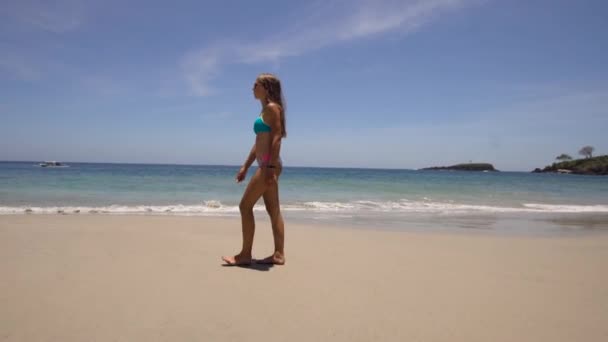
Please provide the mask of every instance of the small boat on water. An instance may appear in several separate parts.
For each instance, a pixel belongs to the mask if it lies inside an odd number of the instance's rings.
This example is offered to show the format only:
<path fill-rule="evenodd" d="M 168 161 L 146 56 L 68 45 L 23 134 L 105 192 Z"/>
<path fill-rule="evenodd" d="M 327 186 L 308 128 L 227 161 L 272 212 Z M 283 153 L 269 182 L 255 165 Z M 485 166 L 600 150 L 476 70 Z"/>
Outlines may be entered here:
<path fill-rule="evenodd" d="M 40 167 L 67 167 L 69 166 L 56 161 L 46 161 L 39 164 Z"/>

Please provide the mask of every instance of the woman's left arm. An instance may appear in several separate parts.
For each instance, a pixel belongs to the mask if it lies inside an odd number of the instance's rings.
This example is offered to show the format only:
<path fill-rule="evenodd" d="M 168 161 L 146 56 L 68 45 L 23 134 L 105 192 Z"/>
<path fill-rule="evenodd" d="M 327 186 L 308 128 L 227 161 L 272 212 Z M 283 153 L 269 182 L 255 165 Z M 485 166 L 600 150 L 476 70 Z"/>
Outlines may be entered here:
<path fill-rule="evenodd" d="M 271 129 L 271 139 L 269 151 L 270 155 L 270 161 L 273 161 L 279 156 L 282 136 L 281 117 L 280 118 L 281 112 L 280 107 L 276 104 L 272 103 L 267 106 L 264 118 L 268 121 L 267 123 Z"/>
<path fill-rule="evenodd" d="M 265 122 L 270 126 L 271 130 L 270 134 L 269 159 L 270 164 L 277 159 L 279 155 L 280 151 L 282 136 L 281 109 L 277 104 L 271 103 L 266 108 L 264 115 Z M 274 172 L 270 171 L 272 172 L 267 172 L 267 180 L 271 180 L 273 178 Z M 275 170 L 271 168 L 266 170 Z"/>

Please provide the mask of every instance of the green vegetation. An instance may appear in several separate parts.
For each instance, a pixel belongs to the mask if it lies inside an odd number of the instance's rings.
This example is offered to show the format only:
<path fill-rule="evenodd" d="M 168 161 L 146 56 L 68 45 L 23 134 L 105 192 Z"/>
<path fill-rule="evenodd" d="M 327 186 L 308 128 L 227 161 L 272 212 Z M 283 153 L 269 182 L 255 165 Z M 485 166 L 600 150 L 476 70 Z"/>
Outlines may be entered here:
<path fill-rule="evenodd" d="M 584 156 L 587 158 L 591 158 L 592 156 L 592 154 L 595 148 L 592 146 L 585 146 L 579 150 L 579 154 Z"/>
<path fill-rule="evenodd" d="M 533 172 L 564 172 L 559 170 L 567 170 L 574 174 L 601 175 L 608 175 L 608 155 L 592 157 L 587 158 L 561 162 L 550 165 L 541 170 L 537 169 Z"/>
<path fill-rule="evenodd" d="M 566 154 L 561 154 L 560 156 L 556 157 L 556 160 L 561 161 L 568 161 L 573 159 L 570 155 Z"/>

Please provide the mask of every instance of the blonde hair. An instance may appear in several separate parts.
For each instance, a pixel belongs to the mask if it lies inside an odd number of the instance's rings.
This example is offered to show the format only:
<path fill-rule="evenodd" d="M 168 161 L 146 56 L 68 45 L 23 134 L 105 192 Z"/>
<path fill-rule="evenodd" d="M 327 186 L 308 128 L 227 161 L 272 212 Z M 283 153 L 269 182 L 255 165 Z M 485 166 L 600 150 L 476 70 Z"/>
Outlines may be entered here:
<path fill-rule="evenodd" d="M 257 78 L 256 82 L 264 87 L 267 93 L 267 103 L 273 102 L 279 105 L 281 109 L 281 115 L 282 137 L 287 137 L 286 126 L 286 118 L 285 120 L 286 105 L 285 100 L 283 96 L 280 79 L 274 75 L 269 73 L 261 73 Z"/>

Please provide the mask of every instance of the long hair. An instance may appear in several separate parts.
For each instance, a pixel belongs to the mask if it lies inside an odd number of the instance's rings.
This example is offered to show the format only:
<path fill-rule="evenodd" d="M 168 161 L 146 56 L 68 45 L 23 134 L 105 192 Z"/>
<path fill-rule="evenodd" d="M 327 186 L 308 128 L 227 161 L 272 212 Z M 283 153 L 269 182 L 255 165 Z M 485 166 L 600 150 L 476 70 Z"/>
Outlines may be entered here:
<path fill-rule="evenodd" d="M 282 137 L 287 137 L 286 126 L 286 120 L 285 116 L 286 112 L 286 103 L 282 92 L 281 83 L 279 79 L 274 75 L 269 73 L 261 73 L 257 78 L 257 82 L 263 86 L 266 91 L 268 96 L 266 101 L 277 103 L 281 108 L 281 115 Z"/>

